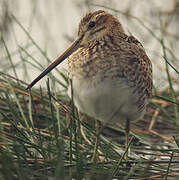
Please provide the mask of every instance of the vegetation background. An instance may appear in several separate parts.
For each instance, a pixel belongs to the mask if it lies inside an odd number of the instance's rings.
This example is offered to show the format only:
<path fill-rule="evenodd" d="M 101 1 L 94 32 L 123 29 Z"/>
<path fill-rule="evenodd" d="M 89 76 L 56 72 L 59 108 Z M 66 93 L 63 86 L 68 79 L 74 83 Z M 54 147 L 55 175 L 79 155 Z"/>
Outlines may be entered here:
<path fill-rule="evenodd" d="M 178 179 L 179 173 L 179 96 L 179 50 L 179 0 L 142 0 L 103 0 L 99 1 L 91 0 L 53 0 L 49 1 L 37 0 L 0 0 L 0 179 L 103 179 Z M 144 118 L 138 122 L 132 125 L 129 159 L 125 159 L 126 150 L 124 144 L 123 123 L 118 127 L 106 127 L 100 138 L 98 153 L 99 160 L 92 163 L 91 158 L 93 151 L 96 133 L 92 123 L 79 121 L 78 114 L 71 101 L 67 97 L 65 93 L 68 85 L 67 66 L 65 62 L 41 81 L 29 92 L 25 90 L 26 86 L 35 77 L 76 38 L 79 21 L 84 14 L 99 9 L 105 9 L 118 17 L 128 34 L 133 34 L 143 45 L 153 64 L 154 78 L 154 86 L 153 95 Z"/>

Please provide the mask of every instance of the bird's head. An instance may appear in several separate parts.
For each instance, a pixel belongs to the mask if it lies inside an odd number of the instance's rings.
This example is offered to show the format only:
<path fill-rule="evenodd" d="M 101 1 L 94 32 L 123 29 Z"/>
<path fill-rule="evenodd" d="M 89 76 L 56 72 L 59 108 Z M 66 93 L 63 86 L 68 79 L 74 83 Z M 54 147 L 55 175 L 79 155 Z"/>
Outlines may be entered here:
<path fill-rule="evenodd" d="M 95 41 L 100 41 L 105 35 L 109 34 L 112 36 L 118 35 L 119 37 L 119 34 L 124 32 L 122 26 L 116 17 L 111 14 L 108 13 L 108 12 L 101 10 L 97 10 L 99 11 L 94 11 L 96 12 L 86 14 L 81 20 L 79 25 L 78 34 L 78 38 L 81 39 L 80 44 L 81 46 L 85 45 L 84 46 L 94 42 L 95 44 Z"/>

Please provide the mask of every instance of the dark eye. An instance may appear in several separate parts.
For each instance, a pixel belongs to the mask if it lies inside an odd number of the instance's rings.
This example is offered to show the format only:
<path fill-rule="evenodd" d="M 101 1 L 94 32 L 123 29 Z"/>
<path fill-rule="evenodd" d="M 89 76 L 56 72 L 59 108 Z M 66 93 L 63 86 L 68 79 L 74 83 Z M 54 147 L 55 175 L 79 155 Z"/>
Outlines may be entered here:
<path fill-rule="evenodd" d="M 96 23 L 93 21 L 92 20 L 89 24 L 89 28 L 93 28 L 94 27 Z"/>

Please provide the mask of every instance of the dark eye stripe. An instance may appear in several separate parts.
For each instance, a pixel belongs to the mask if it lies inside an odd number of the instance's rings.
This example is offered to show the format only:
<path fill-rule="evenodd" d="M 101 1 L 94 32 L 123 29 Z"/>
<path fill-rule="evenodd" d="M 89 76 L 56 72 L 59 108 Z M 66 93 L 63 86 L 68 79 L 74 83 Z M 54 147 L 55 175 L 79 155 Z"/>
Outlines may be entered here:
<path fill-rule="evenodd" d="M 106 28 L 104 25 L 103 27 L 101 27 L 97 29 L 94 31 L 92 32 L 94 33 L 98 32 Z"/>

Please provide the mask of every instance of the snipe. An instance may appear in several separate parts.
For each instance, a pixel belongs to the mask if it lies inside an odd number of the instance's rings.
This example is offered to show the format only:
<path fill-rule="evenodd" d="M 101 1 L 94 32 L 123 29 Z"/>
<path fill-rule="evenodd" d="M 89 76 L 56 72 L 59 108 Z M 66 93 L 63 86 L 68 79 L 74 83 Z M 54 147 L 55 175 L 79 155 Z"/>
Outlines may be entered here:
<path fill-rule="evenodd" d="M 135 37 L 126 35 L 121 24 L 117 18 L 107 12 L 100 10 L 90 13 L 89 13 L 82 18 L 79 25 L 78 36 L 77 38 L 67 50 L 60 56 L 26 88 L 30 88 L 55 67 L 68 57 L 68 69 L 69 75 L 72 80 L 74 100 L 76 107 L 82 112 L 101 121 L 106 125 L 108 123 L 117 123 L 122 121 L 126 121 L 126 130 L 127 138 L 128 140 L 129 126 L 129 122 L 137 120 L 143 116 L 147 102 L 151 95 L 152 87 L 152 66 L 150 60 L 146 54 L 142 45 Z M 69 90 L 69 96 L 71 94 Z"/>

